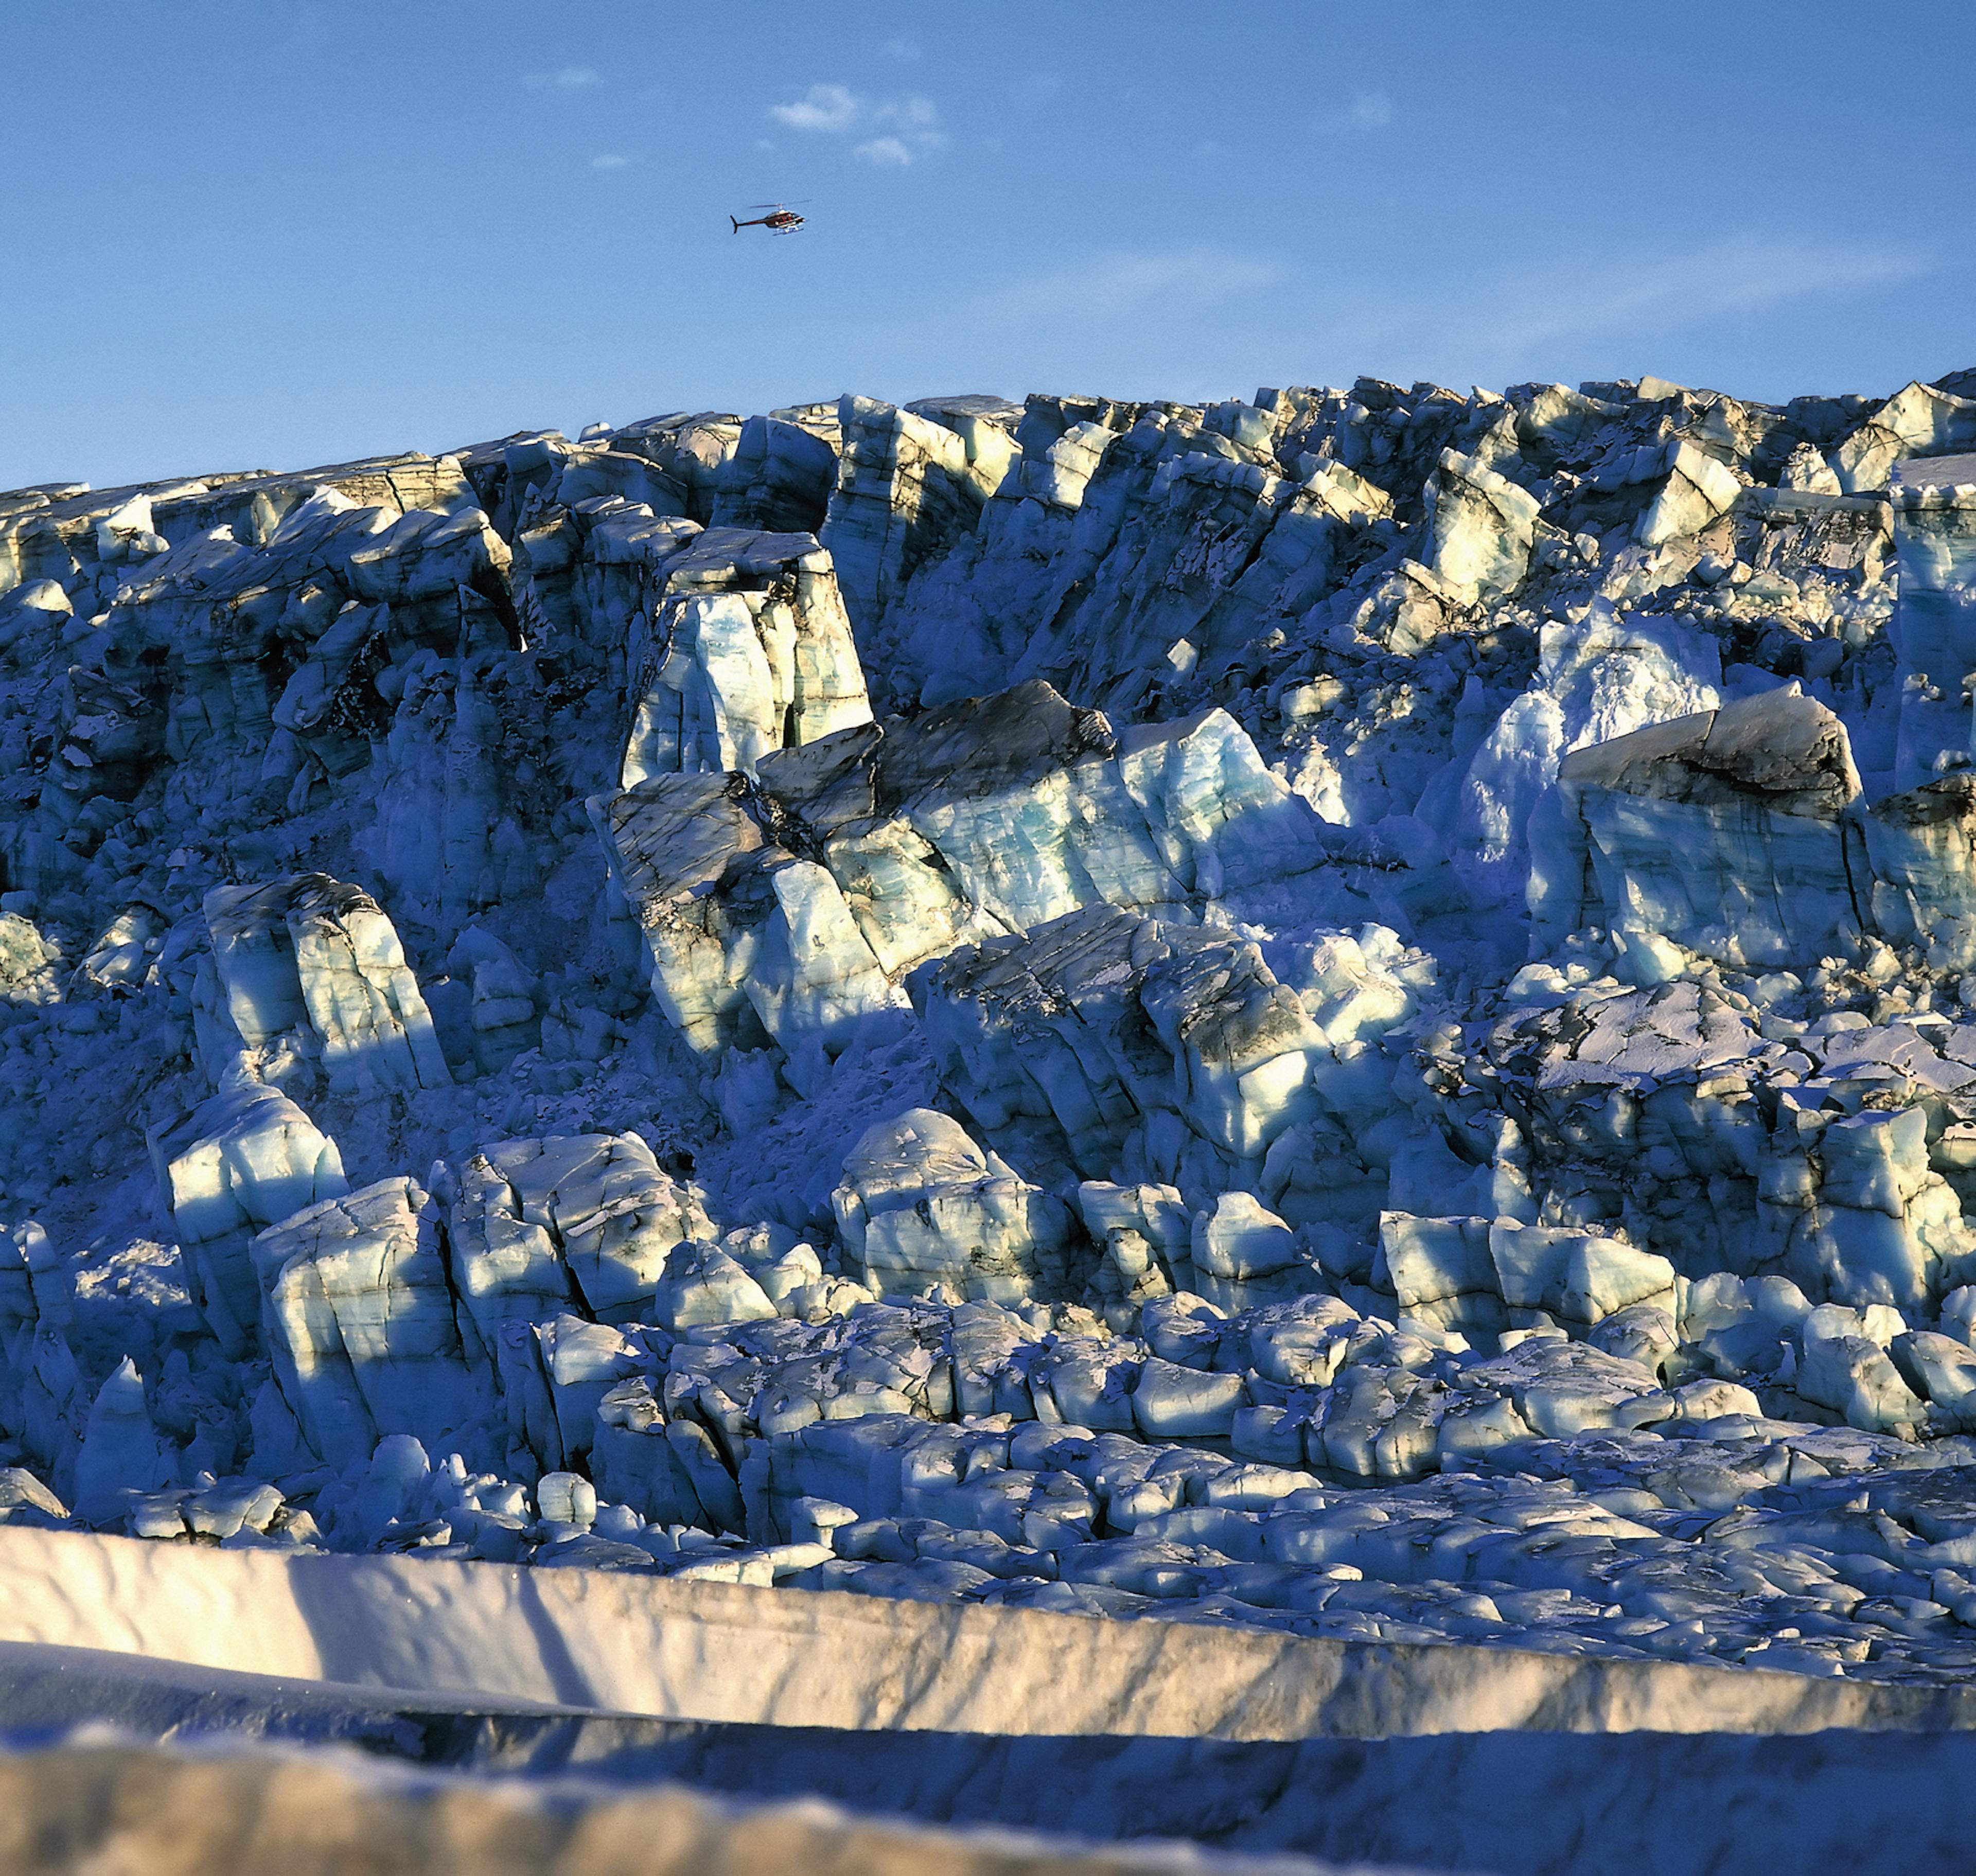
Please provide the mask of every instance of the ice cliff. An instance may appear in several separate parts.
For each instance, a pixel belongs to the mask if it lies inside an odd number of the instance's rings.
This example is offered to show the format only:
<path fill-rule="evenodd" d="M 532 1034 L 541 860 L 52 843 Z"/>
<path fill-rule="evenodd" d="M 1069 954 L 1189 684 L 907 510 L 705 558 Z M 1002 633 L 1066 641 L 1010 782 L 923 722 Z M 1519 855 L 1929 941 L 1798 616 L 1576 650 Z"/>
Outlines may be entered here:
<path fill-rule="evenodd" d="M 1211 404 L 966 396 L 690 413 L 315 469 L 0 495 L 0 1516 L 193 1544 L 399 1550 L 1112 1614 L 1926 1680 L 1976 1663 L 1976 376 L 1767 406 L 1649 379 L 1470 393 L 1367 380 Z"/>

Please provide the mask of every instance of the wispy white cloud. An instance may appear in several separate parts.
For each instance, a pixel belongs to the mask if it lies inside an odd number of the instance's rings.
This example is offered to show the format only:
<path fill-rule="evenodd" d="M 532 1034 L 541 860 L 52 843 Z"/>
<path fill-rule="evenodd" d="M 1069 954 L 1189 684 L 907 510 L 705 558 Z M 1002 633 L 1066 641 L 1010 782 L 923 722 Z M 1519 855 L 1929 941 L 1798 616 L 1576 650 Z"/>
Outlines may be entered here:
<path fill-rule="evenodd" d="M 601 171 L 615 170 L 628 166 L 633 160 L 621 154 L 604 153 L 594 157 L 591 160 L 591 168 Z"/>
<path fill-rule="evenodd" d="M 1638 327 L 1683 327 L 1724 316 L 1752 314 L 1796 301 L 1835 298 L 1915 280 L 1932 270 L 1930 258 L 1916 250 L 1879 245 L 1745 232 L 1689 248 L 1514 277 L 1467 298 L 1464 319 L 1477 316 L 1475 335 L 1490 344 L 1524 347 Z"/>
<path fill-rule="evenodd" d="M 919 158 L 944 147 L 949 141 L 934 100 L 917 93 L 878 100 L 870 100 L 838 84 L 819 84 L 811 86 L 802 100 L 770 107 L 769 117 L 795 130 L 830 134 L 879 131 L 855 146 L 853 154 L 878 166 L 907 167 Z"/>
<path fill-rule="evenodd" d="M 1351 133 L 1385 130 L 1394 122 L 1395 108 L 1390 94 L 1382 89 L 1359 91 L 1347 104 L 1322 108 L 1310 120 L 1312 127 L 1322 133 Z"/>
<path fill-rule="evenodd" d="M 1303 342 L 1343 364 L 1396 377 L 1445 376 L 1447 381 L 1501 385 L 1524 378 L 1652 369 L 1653 358 L 1738 349 L 1747 336 L 1920 279 L 1935 270 L 1935 258 L 1917 248 L 1889 243 L 1744 230 L 1681 245 L 1667 243 L 1623 252 L 1589 244 L 1556 249 L 1545 261 L 1438 268 L 1428 277 L 1334 279 L 1318 288 L 1298 277 Z"/>
<path fill-rule="evenodd" d="M 597 86 L 603 83 L 600 74 L 591 67 L 566 66 L 552 72 L 529 74 L 523 82 L 532 89 L 553 89 L 567 91 L 580 90 Z"/>
<path fill-rule="evenodd" d="M 922 133 L 937 132 L 940 123 L 938 110 L 932 100 L 920 94 L 910 94 L 902 98 L 885 101 L 874 107 L 872 113 L 874 121 L 893 124 Z"/>
<path fill-rule="evenodd" d="M 914 160 L 946 147 L 949 140 L 941 125 L 939 112 L 932 100 L 921 95 L 914 94 L 875 104 L 871 114 L 873 123 L 891 127 L 893 133 L 873 140 L 856 153 L 870 160 L 896 166 L 907 166 Z"/>
<path fill-rule="evenodd" d="M 1008 318 L 1026 318 L 1053 313 L 1081 318 L 1101 319 L 1122 317 L 1156 301 L 1195 307 L 1212 306 L 1251 297 L 1282 280 L 1283 271 L 1276 265 L 1210 248 L 1158 252 L 1106 252 L 1093 255 L 1088 262 L 1013 285 L 988 295 L 984 310 Z"/>
<path fill-rule="evenodd" d="M 1954 250 L 1859 229 L 1820 232 L 1755 227 L 1675 232 L 1650 245 L 1638 232 L 1614 239 L 1593 230 L 1518 258 L 1484 242 L 1384 254 L 1342 271 L 1302 252 L 1230 236 L 1218 242 L 1120 245 L 1062 255 L 1010 280 L 984 266 L 951 311 L 971 354 L 1065 381 L 1101 384 L 1114 395 L 1215 397 L 1256 383 L 1350 381 L 1361 370 L 1403 383 L 1427 378 L 1455 386 L 1622 376 L 1644 370 L 1747 394 L 1787 395 L 1803 385 L 1762 382 L 1768 360 L 1800 328 L 1849 339 L 1859 321 L 1902 296 L 1933 291 L 1949 275 Z"/>
<path fill-rule="evenodd" d="M 795 130 L 831 133 L 848 130 L 858 116 L 860 100 L 845 87 L 834 84 L 812 84 L 803 98 L 792 103 L 772 107 L 769 114 L 775 120 Z"/>
<path fill-rule="evenodd" d="M 918 41 L 910 38 L 901 36 L 890 38 L 883 42 L 880 49 L 884 56 L 897 62 L 907 63 L 917 61 L 922 55 L 923 48 Z"/>

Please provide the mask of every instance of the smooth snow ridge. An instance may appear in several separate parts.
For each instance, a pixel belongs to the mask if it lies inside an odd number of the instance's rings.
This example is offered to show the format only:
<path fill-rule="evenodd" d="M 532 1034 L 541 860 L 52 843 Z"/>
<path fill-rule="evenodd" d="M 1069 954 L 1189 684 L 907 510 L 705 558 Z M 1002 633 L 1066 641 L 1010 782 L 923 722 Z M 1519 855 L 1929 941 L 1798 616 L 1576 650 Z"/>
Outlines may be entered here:
<path fill-rule="evenodd" d="M 1023 1609 L 982 1609 L 651 1580 L 621 1573 L 377 1558 L 282 1556 L 259 1550 L 219 1555 L 88 1535 L 11 1531 L 0 1539 L 5 1641 L 68 1649 L 107 1650 L 196 1667 L 444 1698 L 781 1726 L 1020 1734 L 1194 1736 L 1255 1740 L 1510 1730 L 1800 1733 L 1827 1730 L 1956 1730 L 1976 1725 L 1976 1698 L 1959 1687 L 1889 1687 L 1769 1673 L 1729 1676 L 1693 1664 L 1399 1643 L 1380 1646 L 1187 1623 L 1121 1623 Z"/>

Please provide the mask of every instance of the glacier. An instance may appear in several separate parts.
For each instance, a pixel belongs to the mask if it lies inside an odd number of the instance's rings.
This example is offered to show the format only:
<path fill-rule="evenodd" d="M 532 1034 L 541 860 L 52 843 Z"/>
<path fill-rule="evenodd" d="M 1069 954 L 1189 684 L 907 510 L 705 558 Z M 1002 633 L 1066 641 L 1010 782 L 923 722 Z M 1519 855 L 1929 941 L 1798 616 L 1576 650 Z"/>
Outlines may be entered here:
<path fill-rule="evenodd" d="M 1207 404 L 977 394 L 688 413 L 306 469 L 0 492 L 0 1513 L 13 1538 L 605 1575 L 805 1597 L 1322 1641 L 1948 1690 L 1976 1661 L 1976 377 L 1768 405 L 1649 379 L 1457 392 L 1365 380 Z"/>

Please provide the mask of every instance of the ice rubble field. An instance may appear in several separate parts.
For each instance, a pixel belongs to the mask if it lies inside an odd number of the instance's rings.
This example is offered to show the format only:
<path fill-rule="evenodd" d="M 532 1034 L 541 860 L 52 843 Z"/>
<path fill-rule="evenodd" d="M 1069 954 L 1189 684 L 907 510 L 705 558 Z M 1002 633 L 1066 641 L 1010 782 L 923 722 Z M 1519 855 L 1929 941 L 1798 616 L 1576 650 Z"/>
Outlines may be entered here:
<path fill-rule="evenodd" d="M 148 1643 L 120 1584 L 245 1620 L 231 1583 L 327 1582 L 315 1552 L 384 1554 L 448 1607 L 494 1564 L 641 1578 L 647 1608 L 697 1607 L 874 1611 L 880 1634 L 917 1633 L 901 1607 L 1098 1618 L 1128 1657 L 1144 1624 L 1240 1647 L 1370 1643 L 1559 1687 L 1678 1689 L 1573 1710 L 1480 1702 L 1400 1731 L 1496 1725 L 1960 1725 L 1976 1644 L 1976 371 L 1897 392 L 1760 405 L 1661 382 L 1271 391 L 1210 407 L 1032 395 L 684 415 L 308 470 L 0 494 L 0 1509 L 8 1637 L 255 1667 L 168 1620 Z M 706 1671 L 630 1710 L 726 1718 Z M 1103 1730 L 1247 1736 L 1213 1713 L 1135 1724 L 1127 1699 Z M 957 1710 L 861 1723 L 1049 1732 Z"/>

